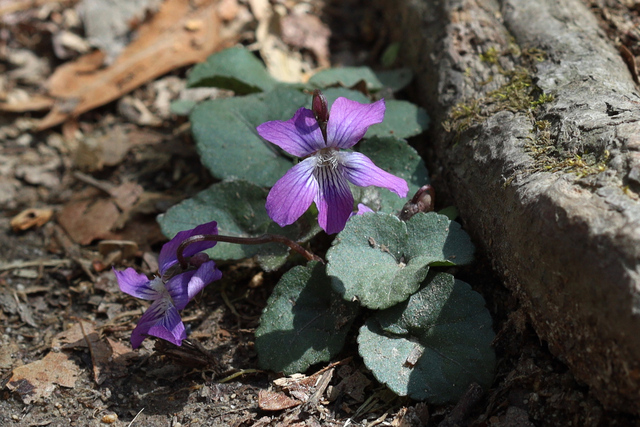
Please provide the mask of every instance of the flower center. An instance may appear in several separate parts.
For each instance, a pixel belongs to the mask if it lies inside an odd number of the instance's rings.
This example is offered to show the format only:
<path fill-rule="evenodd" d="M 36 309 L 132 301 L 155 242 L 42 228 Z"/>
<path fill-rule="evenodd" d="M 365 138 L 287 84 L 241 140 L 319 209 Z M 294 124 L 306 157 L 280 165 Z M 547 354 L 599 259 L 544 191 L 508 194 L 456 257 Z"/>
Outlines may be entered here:
<path fill-rule="evenodd" d="M 316 153 L 316 167 L 321 168 L 325 167 L 329 167 L 335 170 L 338 165 L 338 156 L 336 155 L 338 151 L 334 148 L 328 147 L 329 148 L 324 148 L 320 150 Z"/>

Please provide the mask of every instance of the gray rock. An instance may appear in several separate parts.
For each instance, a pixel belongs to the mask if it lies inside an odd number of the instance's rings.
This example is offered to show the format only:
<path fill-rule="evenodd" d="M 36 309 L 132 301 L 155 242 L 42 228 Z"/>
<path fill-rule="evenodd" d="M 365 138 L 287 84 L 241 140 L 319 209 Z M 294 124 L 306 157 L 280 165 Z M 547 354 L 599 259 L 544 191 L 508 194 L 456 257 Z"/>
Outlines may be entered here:
<path fill-rule="evenodd" d="M 452 194 L 470 233 L 489 255 L 508 286 L 522 301 L 538 334 L 549 343 L 551 350 L 569 365 L 576 377 L 588 384 L 605 406 L 640 414 L 640 228 L 640 95 L 619 53 L 599 29 L 594 16 L 579 0 L 400 0 L 383 3 L 394 40 L 403 41 L 402 60 L 417 73 L 418 97 L 434 119 L 428 146 L 422 147 L 441 191 Z"/>

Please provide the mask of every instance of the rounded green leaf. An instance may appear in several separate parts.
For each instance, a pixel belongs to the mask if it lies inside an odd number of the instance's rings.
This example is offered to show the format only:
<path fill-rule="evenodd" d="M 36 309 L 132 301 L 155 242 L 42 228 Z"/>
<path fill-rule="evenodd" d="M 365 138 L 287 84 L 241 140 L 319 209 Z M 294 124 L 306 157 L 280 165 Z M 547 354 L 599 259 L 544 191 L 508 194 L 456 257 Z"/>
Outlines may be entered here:
<path fill-rule="evenodd" d="M 296 240 L 303 236 L 308 239 L 317 228 L 315 220 L 305 215 L 293 225 L 281 228 L 270 219 L 265 210 L 267 190 L 245 181 L 228 181 L 215 184 L 190 199 L 185 200 L 169 209 L 165 214 L 159 215 L 158 221 L 164 234 L 170 238 L 180 231 L 190 229 L 200 224 L 214 220 L 218 222 L 219 234 L 244 237 L 259 236 L 266 233 L 281 234 Z M 284 262 L 289 252 L 289 248 L 283 244 L 271 243 L 263 245 L 242 245 L 221 242 L 207 252 L 212 258 L 220 260 L 241 259 L 256 256 L 266 270 L 278 269 Z"/>
<path fill-rule="evenodd" d="M 206 61 L 195 66 L 188 75 L 187 83 L 188 87 L 217 87 L 231 90 L 240 95 L 269 90 L 273 89 L 278 82 L 269 74 L 262 62 L 246 49 L 239 47 L 233 47 L 209 56 Z"/>
<path fill-rule="evenodd" d="M 365 138 L 370 138 L 375 136 L 382 137 L 393 136 L 397 138 L 408 138 L 420 134 L 428 128 L 430 120 L 425 110 L 421 107 L 406 101 L 396 100 L 388 100 L 386 103 L 385 117 L 383 122 L 371 126 L 366 133 Z"/>
<path fill-rule="evenodd" d="M 381 58 L 381 62 L 384 67 L 390 67 L 394 64 L 397 59 L 400 50 L 401 44 L 400 42 L 395 42 L 386 47 L 383 52 Z M 389 85 L 384 85 L 387 86 Z"/>
<path fill-rule="evenodd" d="M 361 81 L 365 81 L 369 91 L 374 92 L 380 90 L 383 86 L 374 72 L 368 67 L 341 67 L 339 68 L 332 68 L 321 71 L 313 75 L 309 80 L 309 84 L 313 85 L 320 88 L 325 88 L 329 86 L 340 85 L 347 88 L 351 88 Z"/>
<path fill-rule="evenodd" d="M 475 248 L 468 234 L 461 229 L 461 225 L 445 216 L 434 212 L 415 214 L 406 224 L 409 237 L 406 246 L 407 254 L 413 258 L 425 257 L 431 266 L 445 266 L 470 264 L 473 260 Z"/>
<path fill-rule="evenodd" d="M 347 300 L 357 300 L 365 307 L 376 309 L 386 308 L 404 300 L 418 289 L 420 282 L 425 278 L 429 266 L 425 263 L 413 263 L 405 257 L 405 245 L 408 237 L 405 224 L 393 215 L 369 213 L 352 217 L 348 222 L 344 230 L 338 234 L 327 254 L 328 265 L 327 272 L 332 278 L 331 287 Z"/>
<path fill-rule="evenodd" d="M 331 107 L 336 99 L 339 97 L 345 97 L 345 98 L 365 104 L 371 103 L 371 100 L 368 98 L 361 92 L 340 87 L 334 87 L 322 90 L 323 94 L 327 100 L 329 106 Z"/>
<path fill-rule="evenodd" d="M 197 103 L 192 100 L 177 100 L 170 103 L 170 110 L 172 114 L 175 114 L 181 116 L 188 116 L 195 107 L 196 107 Z"/>
<path fill-rule="evenodd" d="M 491 344 L 495 335 L 491 328 L 491 318 L 485 307 L 483 297 L 472 290 L 468 284 L 454 279 L 450 274 L 442 273 L 429 277 L 425 286 L 404 303 L 378 313 L 372 317 L 362 326 L 358 337 L 359 351 L 366 365 L 381 383 L 385 384 L 398 395 L 410 397 L 417 400 L 426 400 L 433 404 L 442 404 L 458 401 L 470 383 L 475 382 L 486 388 L 492 384 L 495 370 L 495 354 Z"/>
<path fill-rule="evenodd" d="M 328 265 L 327 272 L 332 278 L 332 288 L 347 300 L 356 300 L 366 307 L 376 309 L 384 309 L 403 301 L 416 291 L 426 276 L 430 266 L 447 265 L 459 265 L 470 262 L 473 258 L 474 247 L 468 236 L 457 223 L 451 221 L 445 216 L 431 212 L 417 214 L 406 223 L 399 220 L 396 216 L 381 213 L 358 215 L 351 218 L 347 223 L 343 231 L 338 234 L 327 254 Z"/>
<path fill-rule="evenodd" d="M 291 89 L 276 89 L 270 92 L 232 98 L 207 101 L 197 106 L 191 114 L 192 130 L 202 162 L 217 179 L 243 179 L 261 186 L 270 187 L 292 167 L 292 160 L 274 145 L 261 138 L 255 129 L 258 125 L 271 120 L 289 120 L 297 109 L 310 103 L 311 97 Z"/>
<path fill-rule="evenodd" d="M 366 192 L 356 196 L 362 202 L 374 210 L 389 213 L 397 213 L 419 188 L 430 183 L 427 169 L 422 159 L 415 149 L 404 140 L 393 137 L 373 137 L 360 142 L 356 147 L 358 151 L 370 158 L 376 165 L 386 171 L 407 181 L 409 191 L 406 198 L 402 198 L 386 189 L 371 187 Z"/>
<path fill-rule="evenodd" d="M 413 74 L 410 68 L 400 68 L 398 69 L 381 71 L 377 71 L 376 74 L 379 79 L 383 84 L 394 92 L 396 92 L 408 86 L 413 78 Z"/>
<path fill-rule="evenodd" d="M 331 291 L 324 265 L 311 261 L 307 266 L 294 267 L 280 279 L 268 301 L 260 320 L 260 325 L 255 334 L 255 344 L 259 359 L 259 363 L 262 368 L 284 373 L 288 375 L 297 372 L 303 372 L 312 364 L 328 361 L 342 349 L 346 335 L 357 312 L 357 305 L 347 303 Z"/>

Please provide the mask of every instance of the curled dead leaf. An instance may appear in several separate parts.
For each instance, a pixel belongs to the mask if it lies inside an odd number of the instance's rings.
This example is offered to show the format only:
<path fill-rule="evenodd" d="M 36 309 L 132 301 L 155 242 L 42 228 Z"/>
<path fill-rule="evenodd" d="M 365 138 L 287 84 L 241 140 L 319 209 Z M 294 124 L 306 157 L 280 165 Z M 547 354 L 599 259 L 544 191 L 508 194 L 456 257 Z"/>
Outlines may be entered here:
<path fill-rule="evenodd" d="M 53 209 L 42 209 L 30 208 L 32 209 L 27 209 L 21 212 L 10 221 L 10 224 L 14 232 L 23 231 L 35 227 L 41 227 L 50 220 L 53 214 Z"/>

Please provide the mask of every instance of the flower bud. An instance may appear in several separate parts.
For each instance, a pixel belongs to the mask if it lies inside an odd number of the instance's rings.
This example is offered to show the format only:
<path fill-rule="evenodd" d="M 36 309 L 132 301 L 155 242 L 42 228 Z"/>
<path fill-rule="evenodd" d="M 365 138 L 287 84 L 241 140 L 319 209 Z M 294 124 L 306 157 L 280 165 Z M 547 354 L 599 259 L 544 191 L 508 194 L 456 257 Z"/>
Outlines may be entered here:
<path fill-rule="evenodd" d="M 321 128 L 325 126 L 329 119 L 329 112 L 327 100 L 320 90 L 315 89 L 313 93 L 312 110 L 317 121 Z"/>
<path fill-rule="evenodd" d="M 435 198 L 435 192 L 432 186 L 427 184 L 421 187 L 415 194 L 404 206 L 400 212 L 399 217 L 402 221 L 408 221 L 413 216 L 419 212 L 430 212 L 434 210 Z"/>

